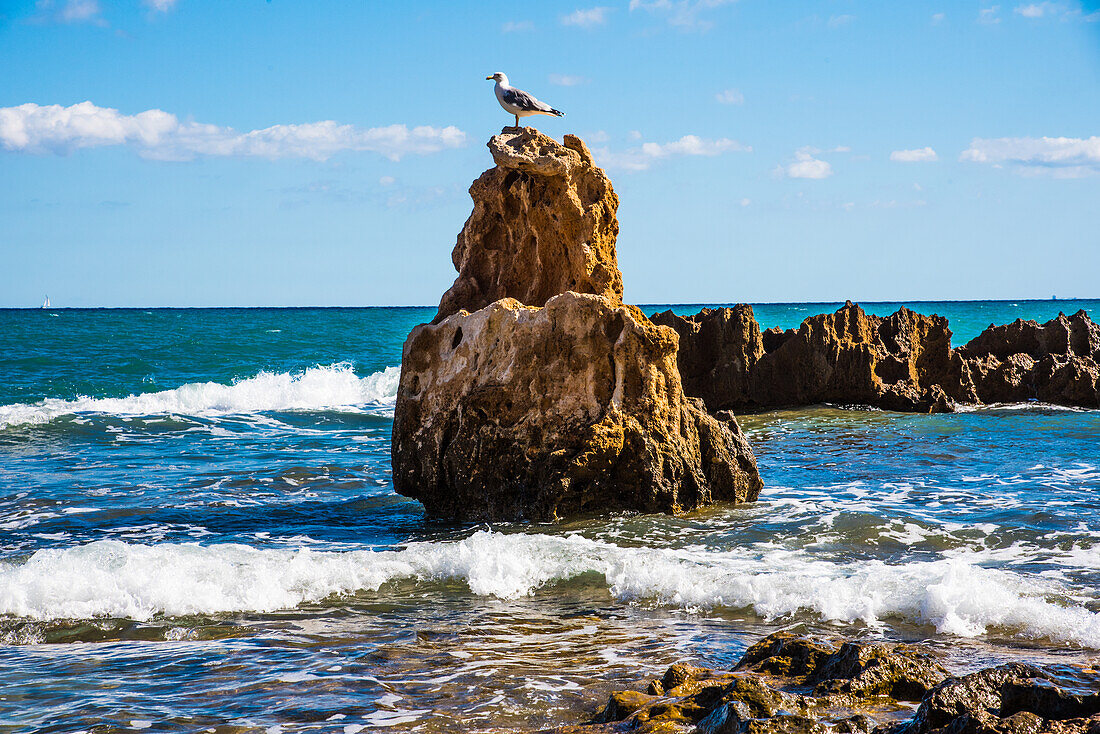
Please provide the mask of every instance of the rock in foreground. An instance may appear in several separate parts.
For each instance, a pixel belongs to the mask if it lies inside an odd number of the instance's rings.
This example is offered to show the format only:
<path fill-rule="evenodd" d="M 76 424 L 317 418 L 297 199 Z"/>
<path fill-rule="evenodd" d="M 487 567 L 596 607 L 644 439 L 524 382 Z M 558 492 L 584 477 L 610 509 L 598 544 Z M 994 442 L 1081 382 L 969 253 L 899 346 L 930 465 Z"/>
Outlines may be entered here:
<path fill-rule="evenodd" d="M 553 520 L 570 514 L 624 509 L 677 513 L 713 502 L 755 500 L 762 485 L 751 450 L 734 422 L 722 422 L 707 414 L 700 401 L 684 397 L 676 364 L 677 336 L 672 330 L 653 325 L 639 310 L 593 295 L 566 293 L 550 299 L 543 308 L 527 307 L 512 299 L 500 300 L 474 313 L 458 313 L 437 324 L 416 326 L 405 345 L 393 433 L 394 484 L 398 492 L 422 501 L 430 515 L 466 520 Z"/>
<path fill-rule="evenodd" d="M 608 734 L 612 732 L 733 734 L 1100 734 L 1100 673 L 1063 664 L 1050 669 L 1016 663 L 990 668 L 960 677 L 951 677 L 930 651 L 919 646 L 859 643 L 807 638 L 780 631 L 751 646 L 732 672 L 716 671 L 680 663 L 669 668 L 661 679 L 650 681 L 644 691 L 614 692 L 591 724 L 554 729 L 557 734 Z M 915 714 L 911 706 L 920 701 Z"/>

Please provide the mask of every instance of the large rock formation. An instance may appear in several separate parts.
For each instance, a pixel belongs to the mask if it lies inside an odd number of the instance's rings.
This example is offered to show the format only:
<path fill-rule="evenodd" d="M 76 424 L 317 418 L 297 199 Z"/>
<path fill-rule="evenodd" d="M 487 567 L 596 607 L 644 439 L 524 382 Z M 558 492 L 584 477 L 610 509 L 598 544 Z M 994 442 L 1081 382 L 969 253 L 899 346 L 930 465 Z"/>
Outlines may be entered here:
<path fill-rule="evenodd" d="M 528 305 L 540 306 L 555 295 L 569 291 L 603 295 L 615 306 L 622 302 L 623 284 L 616 257 L 618 199 L 605 173 L 597 167 L 582 140 L 566 134 L 563 146 L 534 128 L 507 129 L 487 144 L 497 166 L 484 172 L 469 188 L 475 207 L 458 237 L 451 257 L 459 275 L 450 289 L 442 297 L 435 323 L 461 310 L 476 311 L 501 298 L 511 298 Z"/>
<path fill-rule="evenodd" d="M 1082 407 L 1100 407 L 1100 328 L 1082 311 L 1069 318 L 1063 315 L 1045 324 L 1020 320 L 1008 326 L 992 326 L 963 347 L 951 349 L 951 332 L 944 317 L 923 315 L 904 308 L 885 318 L 869 315 L 849 301 L 838 312 L 808 317 L 797 330 L 760 329 L 749 306 L 704 311 L 684 318 L 669 311 L 653 315 L 653 322 L 673 327 L 681 337 L 679 364 L 686 394 L 703 398 L 709 410 L 750 410 L 822 403 L 861 404 L 902 411 L 951 411 L 957 403 L 990 403 L 1035 400 Z"/>
<path fill-rule="evenodd" d="M 761 486 L 751 451 L 733 422 L 728 426 L 707 414 L 698 401 L 684 397 L 676 364 L 677 337 L 674 331 L 653 325 L 636 307 L 615 306 L 604 297 L 566 292 L 537 309 L 506 298 L 471 314 L 461 312 L 437 324 L 416 326 L 406 343 L 393 434 L 394 483 L 399 492 L 420 500 L 432 515 L 468 520 L 530 519 L 550 520 L 577 513 L 630 509 L 654 512 L 679 512 L 720 500 L 755 500 Z"/>
<path fill-rule="evenodd" d="M 461 520 L 552 520 L 579 513 L 627 510 L 679 513 L 714 501 L 754 501 L 762 487 L 753 454 L 732 416 L 711 417 L 700 400 L 684 396 L 676 361 L 677 332 L 651 323 L 638 308 L 621 305 L 622 281 L 615 254 L 617 198 L 580 139 L 566 135 L 565 146 L 530 128 L 506 131 L 488 143 L 496 164 L 470 187 L 475 206 L 453 253 L 459 277 L 443 298 L 434 322 L 416 327 L 405 342 L 392 439 L 393 481 L 397 492 L 421 500 L 430 515 Z"/>

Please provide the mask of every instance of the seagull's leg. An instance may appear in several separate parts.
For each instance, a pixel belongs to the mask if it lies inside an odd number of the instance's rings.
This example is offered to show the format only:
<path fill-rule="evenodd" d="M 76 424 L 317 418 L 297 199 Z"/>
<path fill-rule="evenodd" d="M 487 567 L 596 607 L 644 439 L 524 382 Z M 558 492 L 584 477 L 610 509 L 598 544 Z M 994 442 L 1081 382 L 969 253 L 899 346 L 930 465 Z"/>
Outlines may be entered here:
<path fill-rule="evenodd" d="M 517 113 L 515 116 L 515 126 L 518 128 L 520 126 L 519 117 Z"/>

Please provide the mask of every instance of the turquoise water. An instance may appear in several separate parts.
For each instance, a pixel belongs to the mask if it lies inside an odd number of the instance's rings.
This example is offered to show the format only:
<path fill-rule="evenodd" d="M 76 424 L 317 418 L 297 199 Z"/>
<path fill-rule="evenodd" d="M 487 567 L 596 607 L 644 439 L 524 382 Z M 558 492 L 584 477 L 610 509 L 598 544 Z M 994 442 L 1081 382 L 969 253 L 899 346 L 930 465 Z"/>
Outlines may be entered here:
<path fill-rule="evenodd" d="M 75 731 L 109 724 L 123 730 L 375 731 L 531 730 L 588 716 L 604 692 L 682 659 L 728 665 L 755 636 L 788 626 L 859 636 L 930 640 L 956 669 L 1015 657 L 1090 660 L 1100 656 L 1100 412 L 1027 405 L 931 416 L 820 407 L 744 417 L 767 486 L 758 504 L 718 507 L 681 518 L 621 515 L 557 526 L 457 526 L 425 520 L 418 504 L 393 494 L 388 461 L 392 408 L 403 336 L 435 309 L 0 310 L 0 731 Z M 905 304 L 949 317 L 959 345 L 991 323 L 1100 309 L 1098 300 Z M 788 326 L 841 304 L 767 304 L 754 307 L 761 326 Z M 863 304 L 884 316 L 899 304 Z"/>

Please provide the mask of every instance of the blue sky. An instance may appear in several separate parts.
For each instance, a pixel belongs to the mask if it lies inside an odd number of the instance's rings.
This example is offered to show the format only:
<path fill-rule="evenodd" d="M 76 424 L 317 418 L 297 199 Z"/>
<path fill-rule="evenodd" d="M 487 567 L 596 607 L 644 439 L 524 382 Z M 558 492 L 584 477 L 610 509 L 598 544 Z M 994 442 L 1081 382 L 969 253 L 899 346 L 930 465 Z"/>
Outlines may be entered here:
<path fill-rule="evenodd" d="M 602 5 L 542 2 L 415 3 L 170 0 L 0 1 L 0 306 L 36 306 L 47 292 L 57 306 L 320 305 L 433 304 L 454 278 L 449 252 L 472 205 L 465 189 L 491 162 L 483 143 L 511 120 L 497 105 L 486 77 L 497 69 L 568 116 L 526 120 L 549 134 L 579 133 L 606 168 L 621 198 L 619 256 L 629 300 L 637 303 L 1100 297 L 1100 6 L 1095 2 L 762 2 L 758 0 L 604 0 Z"/>

